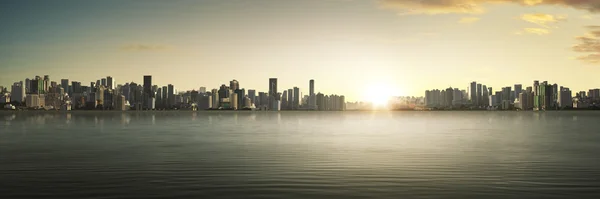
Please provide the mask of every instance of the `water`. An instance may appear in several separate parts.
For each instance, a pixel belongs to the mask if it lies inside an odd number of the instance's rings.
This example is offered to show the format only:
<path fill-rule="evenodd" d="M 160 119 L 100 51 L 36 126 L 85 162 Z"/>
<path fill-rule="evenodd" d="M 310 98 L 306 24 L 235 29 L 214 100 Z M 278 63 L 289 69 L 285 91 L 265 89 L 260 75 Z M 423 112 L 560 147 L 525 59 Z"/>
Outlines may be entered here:
<path fill-rule="evenodd" d="M 266 198 L 531 198 L 600 198 L 600 112 L 288 112 L 204 112 L 122 113 L 98 112 L 47 113 L 0 112 L 0 198 Z"/>

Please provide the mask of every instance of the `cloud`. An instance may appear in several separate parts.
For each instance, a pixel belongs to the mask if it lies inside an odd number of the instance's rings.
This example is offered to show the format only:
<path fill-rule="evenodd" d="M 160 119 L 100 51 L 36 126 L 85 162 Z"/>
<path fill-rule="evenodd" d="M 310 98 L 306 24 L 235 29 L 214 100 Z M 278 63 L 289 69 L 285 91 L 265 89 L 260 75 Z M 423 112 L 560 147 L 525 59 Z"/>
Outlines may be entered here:
<path fill-rule="evenodd" d="M 588 26 L 589 32 L 583 36 L 576 37 L 576 39 L 579 43 L 573 46 L 572 48 L 575 52 L 586 53 L 588 54 L 586 55 L 576 57 L 576 59 L 586 62 L 594 64 L 600 64 L 600 26 Z"/>
<path fill-rule="evenodd" d="M 459 21 L 459 23 L 467 24 L 468 23 L 474 23 L 480 20 L 480 18 L 474 17 L 463 17 L 465 18 L 461 18 Z"/>
<path fill-rule="evenodd" d="M 120 47 L 121 50 L 128 51 L 134 51 L 138 52 L 143 51 L 161 51 L 170 50 L 171 48 L 165 45 L 161 45 L 143 44 L 128 44 L 130 45 L 125 45 Z"/>
<path fill-rule="evenodd" d="M 584 15 L 579 17 L 582 19 L 587 19 L 588 20 L 593 19 L 595 18 L 591 15 Z"/>
<path fill-rule="evenodd" d="M 392 9 L 397 11 L 401 14 L 441 14 L 458 13 L 479 14 L 485 12 L 484 4 L 501 3 L 510 3 L 524 6 L 547 5 L 554 5 L 571 7 L 577 9 L 586 10 L 592 12 L 600 12 L 600 0 L 379 0 L 379 2 L 383 8 Z"/>
<path fill-rule="evenodd" d="M 518 31 L 514 34 L 520 35 L 524 34 L 528 34 L 545 35 L 550 34 L 550 31 L 548 29 L 538 28 L 524 28 L 523 31 Z"/>
<path fill-rule="evenodd" d="M 553 15 L 540 13 L 536 13 L 534 14 L 525 14 L 521 15 L 520 19 L 532 23 L 548 28 L 548 24 L 557 23 L 566 19 L 566 16 L 560 15 Z"/>

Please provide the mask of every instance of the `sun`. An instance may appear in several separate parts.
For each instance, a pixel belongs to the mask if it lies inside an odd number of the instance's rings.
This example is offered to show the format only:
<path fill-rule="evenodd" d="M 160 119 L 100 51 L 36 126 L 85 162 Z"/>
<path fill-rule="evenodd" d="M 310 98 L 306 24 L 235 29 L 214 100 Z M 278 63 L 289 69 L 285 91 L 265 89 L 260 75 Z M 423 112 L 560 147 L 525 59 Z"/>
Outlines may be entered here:
<path fill-rule="evenodd" d="M 374 106 L 379 107 L 383 107 L 387 106 L 393 92 L 392 89 L 389 84 L 381 83 L 373 83 L 366 87 L 365 91 L 364 92 L 364 99 L 368 102 L 372 103 L 373 105 Z"/>

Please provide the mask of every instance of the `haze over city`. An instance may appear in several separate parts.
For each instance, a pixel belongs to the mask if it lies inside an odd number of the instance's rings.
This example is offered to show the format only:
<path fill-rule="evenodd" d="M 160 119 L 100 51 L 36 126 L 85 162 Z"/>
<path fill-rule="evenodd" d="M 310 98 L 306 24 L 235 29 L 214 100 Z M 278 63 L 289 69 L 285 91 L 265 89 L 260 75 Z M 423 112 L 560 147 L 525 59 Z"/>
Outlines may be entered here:
<path fill-rule="evenodd" d="M 517 83 L 529 85 L 536 79 L 564 84 L 577 91 L 600 86 L 600 80 L 596 75 L 600 61 L 600 14 L 600 2 L 593 0 L 484 0 L 480 1 L 464 0 L 421 1 L 403 0 L 319 0 L 285 1 L 268 0 L 160 1 L 2 1 L 0 8 L 0 23 L 4 31 L 0 31 L 0 85 L 10 85 L 27 77 L 47 74 L 53 77 L 88 82 L 110 75 L 119 83 L 142 82 L 141 75 L 152 74 L 157 85 L 175 84 L 178 90 L 196 89 L 201 86 L 214 87 L 236 78 L 247 88 L 267 90 L 266 78 L 277 77 L 281 88 L 299 87 L 304 92 L 308 90 L 306 79 L 317 79 L 319 92 L 345 94 L 347 101 L 366 100 L 373 90 L 386 90 L 388 95 L 423 96 L 426 89 L 453 87 L 466 88 L 471 81 L 486 82 L 488 86 L 498 88 Z"/>

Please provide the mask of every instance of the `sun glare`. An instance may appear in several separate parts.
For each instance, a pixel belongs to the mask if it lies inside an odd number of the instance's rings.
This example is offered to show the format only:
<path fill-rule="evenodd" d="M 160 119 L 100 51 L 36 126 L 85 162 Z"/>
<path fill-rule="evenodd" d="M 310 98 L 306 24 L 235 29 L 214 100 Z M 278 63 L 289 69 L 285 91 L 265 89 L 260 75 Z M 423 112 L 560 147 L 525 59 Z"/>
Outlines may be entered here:
<path fill-rule="evenodd" d="M 391 87 L 387 86 L 390 84 L 379 83 L 377 84 L 373 84 L 367 87 L 365 91 L 365 100 L 373 104 L 373 106 L 378 107 L 386 107 L 391 97 L 392 93 Z"/>

